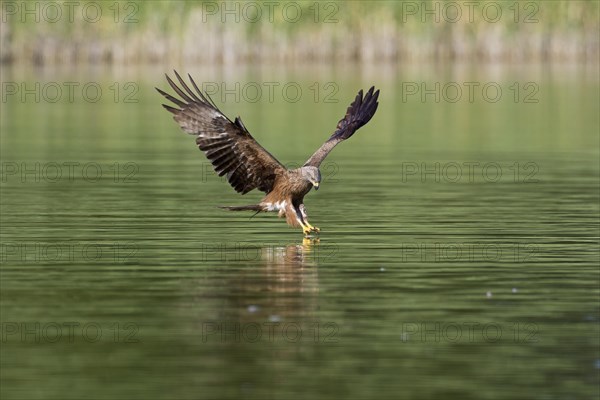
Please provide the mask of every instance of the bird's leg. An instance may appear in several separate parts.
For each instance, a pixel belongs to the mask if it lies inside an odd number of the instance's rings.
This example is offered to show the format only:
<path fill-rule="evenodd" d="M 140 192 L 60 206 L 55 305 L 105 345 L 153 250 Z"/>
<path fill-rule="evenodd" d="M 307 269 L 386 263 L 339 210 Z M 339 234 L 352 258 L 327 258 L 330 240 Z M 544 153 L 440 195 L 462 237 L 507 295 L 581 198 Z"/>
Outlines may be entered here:
<path fill-rule="evenodd" d="M 302 218 L 306 226 L 308 227 L 309 231 L 320 232 L 320 228 L 312 226 L 308 221 L 307 216 L 306 209 L 304 205 L 305 204 L 300 204 L 299 209 L 302 216 Z"/>
<path fill-rule="evenodd" d="M 314 227 L 313 227 L 304 220 L 303 213 L 299 208 L 294 206 L 294 211 L 296 215 L 297 222 L 302 226 L 303 232 L 305 236 L 306 237 L 310 236 L 310 234 L 314 232 Z"/>

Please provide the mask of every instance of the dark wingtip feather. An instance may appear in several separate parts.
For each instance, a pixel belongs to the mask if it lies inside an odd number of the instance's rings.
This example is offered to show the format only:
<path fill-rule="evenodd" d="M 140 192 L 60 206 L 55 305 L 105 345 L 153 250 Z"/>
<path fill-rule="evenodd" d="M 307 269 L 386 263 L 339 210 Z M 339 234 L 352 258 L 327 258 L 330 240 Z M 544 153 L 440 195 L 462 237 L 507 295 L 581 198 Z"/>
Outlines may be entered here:
<path fill-rule="evenodd" d="M 331 137 L 330 140 L 335 139 L 345 140 L 352 136 L 356 130 L 368 123 L 375 113 L 378 107 L 378 102 L 377 102 L 380 91 L 378 90 L 374 92 L 375 88 L 373 85 L 364 96 L 362 88 L 358 93 L 355 99 L 348 108 L 345 116 L 338 122 L 337 129 Z"/>
<path fill-rule="evenodd" d="M 183 108 L 184 107 L 188 104 L 183 101 L 182 101 L 167 93 L 160 89 L 156 88 L 157 91 L 166 98 L 170 101 Z"/>
<path fill-rule="evenodd" d="M 189 73 L 188 76 L 192 85 L 196 92 L 196 93 L 189 87 L 176 70 L 173 70 L 176 78 L 181 86 L 177 85 L 173 79 L 165 72 L 165 77 L 168 83 L 171 87 L 181 99 L 175 97 L 158 88 L 155 88 L 160 94 L 183 109 L 193 103 L 202 104 L 222 114 L 223 114 L 209 95 L 202 92 Z M 228 119 L 224 114 L 223 117 Z"/>
<path fill-rule="evenodd" d="M 172 107 L 168 105 L 162 104 L 163 107 L 168 111 L 174 114 L 177 114 L 182 111 L 182 110 Z"/>
<path fill-rule="evenodd" d="M 165 96 L 168 94 L 159 88 L 155 87 L 155 88 L 161 95 Z"/>
<path fill-rule="evenodd" d="M 210 100 L 209 104 L 213 106 L 217 111 L 219 109 L 218 108 L 214 102 L 212 100 L 208 94 L 205 96 L 198 86 L 192 77 L 188 72 L 188 77 L 192 85 L 201 99 L 205 102 L 207 102 L 207 98 L 206 96 L 208 96 L 208 100 Z"/>

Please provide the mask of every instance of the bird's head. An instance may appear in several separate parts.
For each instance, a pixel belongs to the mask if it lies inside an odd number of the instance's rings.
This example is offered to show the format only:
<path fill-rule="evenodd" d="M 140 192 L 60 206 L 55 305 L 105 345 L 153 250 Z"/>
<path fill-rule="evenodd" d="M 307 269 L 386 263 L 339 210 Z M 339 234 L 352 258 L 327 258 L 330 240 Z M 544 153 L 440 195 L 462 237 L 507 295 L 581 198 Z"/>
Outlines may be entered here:
<path fill-rule="evenodd" d="M 318 190 L 321 180 L 321 174 L 318 168 L 313 166 L 305 166 L 300 169 L 301 174 L 303 178 L 314 186 L 315 190 Z"/>

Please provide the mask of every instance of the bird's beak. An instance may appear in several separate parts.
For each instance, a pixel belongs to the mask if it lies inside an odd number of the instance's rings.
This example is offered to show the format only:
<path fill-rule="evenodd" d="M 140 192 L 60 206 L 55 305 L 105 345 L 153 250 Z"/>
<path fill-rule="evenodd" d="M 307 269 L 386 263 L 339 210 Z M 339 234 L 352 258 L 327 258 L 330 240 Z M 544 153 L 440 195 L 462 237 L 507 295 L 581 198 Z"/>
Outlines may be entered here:
<path fill-rule="evenodd" d="M 316 191 L 317 190 L 319 189 L 319 182 L 314 182 L 313 185 Z"/>

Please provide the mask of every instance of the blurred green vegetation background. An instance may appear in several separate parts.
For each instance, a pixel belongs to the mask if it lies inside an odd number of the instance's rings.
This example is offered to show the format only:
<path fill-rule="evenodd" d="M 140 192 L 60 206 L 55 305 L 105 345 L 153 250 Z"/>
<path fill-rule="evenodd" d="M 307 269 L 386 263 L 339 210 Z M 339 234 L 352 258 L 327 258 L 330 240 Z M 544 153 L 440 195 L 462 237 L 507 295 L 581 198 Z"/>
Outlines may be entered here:
<path fill-rule="evenodd" d="M 402 62 L 452 60 L 501 62 L 561 61 L 597 62 L 599 43 L 599 2 L 594 0 L 572 1 L 315 1 L 277 1 L 83 1 L 79 2 L 3 1 L 1 11 L 1 43 L 0 58 L 3 63 L 49 64 L 102 63 L 118 64 L 183 62 L 233 64 L 243 62 Z"/>

